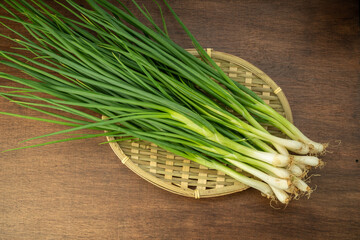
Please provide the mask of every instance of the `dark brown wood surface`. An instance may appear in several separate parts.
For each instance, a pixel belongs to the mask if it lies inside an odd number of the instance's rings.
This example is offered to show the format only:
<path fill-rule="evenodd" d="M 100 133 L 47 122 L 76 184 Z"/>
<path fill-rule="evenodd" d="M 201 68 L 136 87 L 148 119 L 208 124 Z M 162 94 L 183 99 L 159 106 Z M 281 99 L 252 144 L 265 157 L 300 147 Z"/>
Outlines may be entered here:
<path fill-rule="evenodd" d="M 322 170 L 312 173 L 320 173 L 321 177 L 313 177 L 311 185 L 318 187 L 309 200 L 305 198 L 291 202 L 287 209 L 277 210 L 270 207 L 268 200 L 260 196 L 259 192 L 252 190 L 217 198 L 197 200 L 174 195 L 149 184 L 122 165 L 107 145 L 97 145 L 105 139 L 72 142 L 0 154 L 0 239 L 8 240 L 21 239 L 271 239 L 359 239 L 360 231 L 360 124 L 359 14 L 357 1 L 255 1 L 184 0 L 170 2 L 180 17 L 203 45 L 244 58 L 264 71 L 284 90 L 292 108 L 296 125 L 314 140 L 331 143 L 330 152 L 324 158 L 327 164 Z M 18 141 L 62 129 L 58 126 L 0 115 L 0 150 L 23 146 Z M 169 12 L 165 11 L 170 35 L 182 46 L 188 49 L 191 45 L 184 33 L 171 17 Z M 0 99 L 0 110 L 36 116 L 40 115 Z M 14 44 L 2 39 L 0 43 L 1 50 L 5 50 Z M 151 1 L 139 1 L 145 3 L 149 10 L 158 15 Z M 11 72 L 8 68 L 0 65 L 0 71 Z M 5 28 L 1 27 L 1 33 L 11 34 Z M 0 79 L 0 85 L 9 83 Z M 341 145 L 337 146 L 337 140 L 341 140 Z"/>

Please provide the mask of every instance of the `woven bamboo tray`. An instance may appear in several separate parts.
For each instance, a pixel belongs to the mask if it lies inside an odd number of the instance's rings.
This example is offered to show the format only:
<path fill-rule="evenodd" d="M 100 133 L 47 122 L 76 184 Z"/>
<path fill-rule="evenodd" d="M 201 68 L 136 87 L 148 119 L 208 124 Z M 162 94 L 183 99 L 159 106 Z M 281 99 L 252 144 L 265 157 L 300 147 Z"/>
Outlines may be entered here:
<path fill-rule="evenodd" d="M 149 142 L 143 141 L 130 141 L 115 142 L 109 143 L 112 149 L 122 162 L 126 166 L 141 177 L 155 185 L 170 192 L 189 197 L 200 198 L 215 197 L 242 191 L 249 187 L 216 170 L 210 169 L 166 151 Z M 292 122 L 292 114 L 287 100 L 280 87 L 259 69 L 246 61 L 238 57 L 208 48 L 207 52 L 212 59 L 233 79 L 241 83 L 255 92 L 267 103 Z M 269 126 L 264 126 L 273 134 L 284 137 L 281 132 Z M 189 52 L 198 58 L 199 56 L 196 50 L 190 49 Z M 108 141 L 115 140 L 111 137 L 107 137 Z"/>

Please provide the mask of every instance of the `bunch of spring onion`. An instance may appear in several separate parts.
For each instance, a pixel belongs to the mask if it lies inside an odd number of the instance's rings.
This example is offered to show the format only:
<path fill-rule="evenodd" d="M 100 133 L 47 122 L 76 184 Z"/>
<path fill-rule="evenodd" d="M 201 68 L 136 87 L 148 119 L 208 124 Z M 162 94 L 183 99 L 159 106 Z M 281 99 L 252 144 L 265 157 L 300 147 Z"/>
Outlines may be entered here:
<path fill-rule="evenodd" d="M 325 150 L 325 145 L 313 141 L 306 137 L 292 124 L 269 106 L 253 92 L 228 77 L 207 54 L 166 1 L 163 2 L 191 39 L 203 61 L 201 61 L 173 42 L 167 32 L 166 24 L 163 17 L 163 26 L 158 26 L 146 8 L 132 1 L 152 27 L 145 26 L 121 1 L 117 6 L 105 0 L 88 0 L 88 7 L 83 7 L 71 0 L 59 4 L 67 11 L 67 16 L 57 11 L 43 1 L 5 0 L 7 4 L 1 5 L 9 14 L 0 18 L 19 23 L 29 32 L 26 36 L 2 24 L 18 36 L 14 38 L 5 35 L 1 36 L 18 44 L 17 52 L 1 51 L 1 63 L 27 74 L 30 78 L 22 78 L 0 72 L 0 77 L 24 85 L 20 87 L 10 86 L 0 86 L 3 90 L 0 95 L 20 105 L 53 117 L 52 119 L 31 117 L 5 112 L 0 113 L 14 116 L 66 125 L 68 129 L 32 138 L 28 140 L 63 134 L 83 129 L 92 129 L 100 132 L 17 148 L 19 149 L 67 141 L 104 136 L 113 136 L 119 141 L 135 138 L 152 142 L 169 151 L 210 168 L 220 170 L 237 180 L 260 191 L 266 197 L 288 203 L 291 198 L 311 191 L 304 179 L 309 168 L 321 165 L 321 160 L 317 156 Z M 288 138 L 282 138 L 270 134 L 260 123 L 267 123 L 281 130 Z M 248 177 L 230 167 L 234 166 L 254 177 Z M 90 109 L 94 114 L 79 110 L 79 107 Z"/>

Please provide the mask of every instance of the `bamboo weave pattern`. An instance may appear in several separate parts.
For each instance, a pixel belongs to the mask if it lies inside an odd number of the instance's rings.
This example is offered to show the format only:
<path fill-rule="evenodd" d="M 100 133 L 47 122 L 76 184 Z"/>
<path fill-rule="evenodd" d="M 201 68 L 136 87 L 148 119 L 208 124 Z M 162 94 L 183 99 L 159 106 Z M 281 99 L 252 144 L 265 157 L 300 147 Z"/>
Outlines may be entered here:
<path fill-rule="evenodd" d="M 130 140 L 126 141 L 110 143 L 110 146 L 122 162 L 134 172 L 146 180 L 168 191 L 185 196 L 197 198 L 212 197 L 224 195 L 245 190 L 247 186 L 235 180 L 219 171 L 210 169 L 166 151 L 149 142 Z M 244 60 L 229 54 L 214 51 L 210 48 L 206 51 L 215 61 L 221 69 L 233 79 L 246 86 L 257 94 L 268 104 L 278 112 L 291 121 L 292 121 L 292 114 L 287 100 L 284 94 L 278 86 L 263 72 Z M 284 137 L 281 132 L 270 126 L 265 126 L 269 132 L 275 135 Z M 198 57 L 196 50 L 189 50 L 189 52 Z M 108 137 L 108 140 L 113 140 L 113 138 Z"/>

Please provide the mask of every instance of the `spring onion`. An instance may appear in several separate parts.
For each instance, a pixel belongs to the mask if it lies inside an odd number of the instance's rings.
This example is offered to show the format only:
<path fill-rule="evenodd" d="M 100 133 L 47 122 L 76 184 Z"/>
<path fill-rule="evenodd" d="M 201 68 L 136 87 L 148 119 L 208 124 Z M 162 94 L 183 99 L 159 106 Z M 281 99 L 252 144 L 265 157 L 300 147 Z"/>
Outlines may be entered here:
<path fill-rule="evenodd" d="M 60 142 L 103 136 L 116 137 L 116 141 L 137 138 L 151 142 L 173 153 L 208 167 L 222 171 L 237 180 L 260 191 L 265 196 L 287 204 L 293 196 L 297 196 L 299 191 L 304 192 L 312 191 L 303 180 L 308 168 L 321 165 L 322 161 L 316 156 L 324 152 L 326 145 L 312 141 L 290 122 L 274 110 L 253 92 L 236 82 L 223 72 L 208 55 L 165 0 L 166 6 L 190 38 L 202 59 L 200 60 L 172 41 L 168 34 L 161 8 L 163 28 L 157 25 L 148 11 L 132 1 L 151 26 L 144 25 L 125 5 L 119 2 L 121 8 L 105 0 L 87 0 L 89 7 L 84 7 L 71 0 L 59 4 L 67 12 L 66 16 L 40 0 L 5 0 L 5 4 L 0 5 L 11 16 L 0 16 L 0 18 L 20 24 L 28 31 L 26 36 L 2 23 L 7 28 L 17 35 L 16 39 L 0 33 L 0 36 L 19 45 L 17 52 L 2 50 L 0 63 L 25 73 L 30 78 L 23 78 L 0 72 L 0 77 L 23 85 L 22 87 L 2 86 L 1 96 L 17 104 L 57 119 L 37 118 L 12 113 L 0 112 L 8 115 L 69 126 L 68 129 L 32 138 L 25 141 L 87 129 L 104 132 L 16 148 L 20 149 Z M 270 134 L 260 123 L 267 123 L 282 131 L 288 138 L 282 138 Z M 248 177 L 232 169 L 232 165 L 255 177 Z M 92 110 L 92 115 L 78 108 Z"/>

